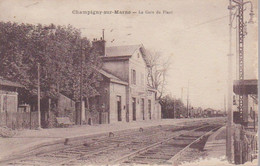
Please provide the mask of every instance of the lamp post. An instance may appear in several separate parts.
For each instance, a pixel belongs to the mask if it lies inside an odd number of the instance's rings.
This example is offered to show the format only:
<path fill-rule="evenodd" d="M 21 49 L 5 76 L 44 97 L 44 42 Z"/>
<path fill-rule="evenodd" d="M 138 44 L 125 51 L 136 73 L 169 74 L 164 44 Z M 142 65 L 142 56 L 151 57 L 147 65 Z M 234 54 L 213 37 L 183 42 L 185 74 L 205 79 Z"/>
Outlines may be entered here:
<path fill-rule="evenodd" d="M 233 58 L 232 49 L 232 23 L 237 12 L 238 20 L 238 35 L 237 33 L 239 40 L 238 48 L 239 58 L 239 80 L 243 81 L 244 79 L 244 37 L 246 34 L 244 31 L 244 27 L 245 25 L 243 15 L 245 10 L 244 9 L 244 5 L 246 4 L 250 4 L 251 6 L 250 14 L 250 19 L 248 23 L 253 23 L 253 14 L 254 16 L 252 2 L 250 1 L 243 2 L 243 0 L 229 0 L 229 4 L 228 8 L 229 12 L 229 43 L 228 64 L 228 94 L 227 98 L 228 112 L 227 133 L 226 148 L 226 155 L 229 162 L 233 161 L 234 154 L 233 147 L 233 132 L 232 128 L 233 124 L 233 119 L 232 100 L 233 89 L 232 91 L 233 84 L 232 73 L 233 73 L 232 66 L 232 56 Z M 239 95 L 239 111 L 241 116 L 242 116 L 243 106 L 243 95 Z M 235 9 L 237 9 L 234 16 L 233 11 Z M 232 4 L 235 3 L 235 5 Z"/>

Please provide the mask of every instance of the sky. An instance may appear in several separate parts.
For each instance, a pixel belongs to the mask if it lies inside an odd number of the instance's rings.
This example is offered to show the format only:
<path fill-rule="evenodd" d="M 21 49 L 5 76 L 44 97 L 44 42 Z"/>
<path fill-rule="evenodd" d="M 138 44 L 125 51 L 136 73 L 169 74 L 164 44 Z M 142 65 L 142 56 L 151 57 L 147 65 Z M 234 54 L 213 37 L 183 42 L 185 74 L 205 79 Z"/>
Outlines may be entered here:
<path fill-rule="evenodd" d="M 167 74 L 167 79 L 166 92 L 177 98 L 182 98 L 185 103 L 187 99 L 187 91 L 189 86 L 189 101 L 192 106 L 206 108 L 223 109 L 224 105 L 224 97 L 227 93 L 227 55 L 229 52 L 229 12 L 227 8 L 229 0 L 162 0 L 158 1 L 154 0 L 127 0 L 123 1 L 117 0 L 90 0 L 86 1 L 82 0 L 0 0 L 0 21 L 8 21 L 22 23 L 40 24 L 72 25 L 77 28 L 81 29 L 83 35 L 91 40 L 102 36 L 102 29 L 105 29 L 105 38 L 107 46 L 111 46 L 137 44 L 143 44 L 146 49 L 154 51 L 160 52 L 164 59 L 171 57 L 172 63 L 171 67 Z M 257 23 L 247 25 L 247 30 L 248 34 L 245 37 L 245 79 L 257 79 Z M 115 10 L 137 12 L 141 11 L 145 14 L 100 14 L 93 15 L 83 14 L 73 14 L 74 10 L 81 11 L 113 11 Z M 236 51 L 234 46 L 236 41 L 235 34 L 235 30 L 236 21 L 234 20 L 232 52 L 235 55 Z M 250 5 L 246 5 L 245 20 L 249 20 Z M 255 15 L 254 21 L 257 22 L 257 1 L 253 0 Z M 233 63 L 234 79 L 236 79 L 236 56 L 233 57 Z M 160 11 L 162 14 L 151 14 L 152 11 Z M 168 14 L 163 14 L 166 10 Z"/>

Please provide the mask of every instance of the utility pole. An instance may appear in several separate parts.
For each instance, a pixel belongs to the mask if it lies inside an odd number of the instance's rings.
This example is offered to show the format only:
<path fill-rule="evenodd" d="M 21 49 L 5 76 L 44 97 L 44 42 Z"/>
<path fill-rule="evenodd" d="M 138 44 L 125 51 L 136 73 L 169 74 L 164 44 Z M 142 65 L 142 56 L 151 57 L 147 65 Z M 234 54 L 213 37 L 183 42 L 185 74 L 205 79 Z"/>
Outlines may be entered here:
<path fill-rule="evenodd" d="M 232 49 L 232 21 L 233 14 L 232 10 L 236 8 L 237 8 L 238 24 L 238 47 L 238 53 L 239 67 L 238 65 L 239 71 L 239 81 L 243 84 L 239 86 L 243 88 L 239 90 L 239 105 L 238 109 L 241 122 L 245 121 L 244 120 L 243 118 L 244 102 L 244 95 L 243 97 L 244 89 L 243 83 L 244 77 L 244 38 L 246 34 L 244 31 L 244 27 L 246 23 L 244 23 L 244 17 L 243 15 L 245 10 L 244 7 L 245 4 L 249 4 L 251 5 L 251 9 L 249 15 L 250 15 L 250 19 L 248 23 L 253 23 L 253 5 L 251 1 L 247 1 L 245 2 L 242 0 L 229 0 L 229 7 L 228 5 L 229 13 L 229 44 L 228 65 L 228 98 L 227 102 L 228 108 L 228 115 L 227 130 L 226 151 L 227 158 L 229 162 L 232 162 L 234 154 L 233 148 L 233 141 L 232 137 L 233 133 L 232 129 L 233 121 L 232 99 L 233 90 L 232 67 L 232 56 L 233 58 Z M 231 5 L 233 1 L 237 5 Z"/>
<path fill-rule="evenodd" d="M 239 60 L 239 81 L 242 81 L 243 83 L 244 77 L 244 22 L 243 15 L 244 9 L 243 0 L 240 0 L 241 4 L 239 4 L 238 9 L 238 36 L 239 42 L 238 46 Z M 243 88 L 241 93 L 239 95 L 239 105 L 238 110 L 239 108 L 239 113 L 240 119 L 243 119 L 242 114 L 243 116 L 243 105 L 244 101 L 243 93 Z M 242 87 L 244 87 L 243 84 Z"/>
<path fill-rule="evenodd" d="M 224 95 L 224 112 L 226 115 L 226 95 Z"/>
<path fill-rule="evenodd" d="M 37 100 L 38 114 L 38 129 L 41 129 L 41 118 L 40 103 L 40 63 L 37 63 L 37 78 L 38 76 L 37 80 L 38 78 L 37 83 Z"/>
<path fill-rule="evenodd" d="M 174 96 L 174 100 L 172 101 L 174 101 L 173 106 L 173 118 L 176 118 L 176 109 L 177 111 L 176 106 L 176 96 Z"/>
<path fill-rule="evenodd" d="M 183 86 L 181 89 L 181 100 L 183 103 Z"/>
<path fill-rule="evenodd" d="M 187 94 L 187 109 L 188 119 L 189 117 L 189 81 L 188 81 Z"/>
<path fill-rule="evenodd" d="M 227 133 L 226 148 L 226 154 L 227 158 L 230 163 L 233 161 L 233 155 L 232 132 L 233 119 L 232 102 L 232 95 L 233 93 L 232 88 L 233 84 L 232 79 L 232 60 L 233 56 L 232 51 L 232 18 L 233 14 L 232 10 L 233 10 L 232 4 L 232 0 L 229 0 L 229 5 L 228 9 L 230 10 L 229 13 L 229 45 L 228 64 L 228 94 L 227 98 L 228 112 Z"/>
<path fill-rule="evenodd" d="M 80 117 L 79 115 L 80 119 L 80 125 L 82 125 L 82 110 L 83 104 L 82 106 L 83 95 L 82 97 L 83 91 L 82 93 L 83 89 L 83 86 L 82 88 L 83 84 L 83 62 L 84 58 L 83 60 L 82 45 L 82 40 L 80 40 L 80 55 L 81 59 L 80 68 Z"/>
<path fill-rule="evenodd" d="M 105 32 L 104 34 L 105 29 L 102 29 L 102 37 L 104 41 L 105 39 Z"/>

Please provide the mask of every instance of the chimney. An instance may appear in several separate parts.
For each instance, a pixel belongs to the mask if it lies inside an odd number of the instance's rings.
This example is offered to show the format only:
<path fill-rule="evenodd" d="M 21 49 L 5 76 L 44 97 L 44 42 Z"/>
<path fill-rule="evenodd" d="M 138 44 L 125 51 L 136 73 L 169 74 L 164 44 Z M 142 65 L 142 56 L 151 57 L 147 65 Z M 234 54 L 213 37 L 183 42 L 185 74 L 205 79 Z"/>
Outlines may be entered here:
<path fill-rule="evenodd" d="M 101 36 L 100 40 L 98 40 L 94 38 L 92 42 L 92 46 L 94 51 L 100 56 L 105 56 L 105 48 L 106 42 Z"/>

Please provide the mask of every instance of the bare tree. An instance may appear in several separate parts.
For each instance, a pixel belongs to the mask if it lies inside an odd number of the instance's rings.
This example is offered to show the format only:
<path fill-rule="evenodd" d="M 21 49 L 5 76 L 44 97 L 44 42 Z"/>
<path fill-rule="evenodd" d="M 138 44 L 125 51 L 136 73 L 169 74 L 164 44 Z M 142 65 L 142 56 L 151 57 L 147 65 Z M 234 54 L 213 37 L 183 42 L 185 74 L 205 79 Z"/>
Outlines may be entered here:
<path fill-rule="evenodd" d="M 171 64 L 171 58 L 170 56 L 166 58 L 163 57 L 160 52 L 158 52 L 146 51 L 147 56 L 146 58 L 148 65 L 148 76 L 147 78 L 148 82 L 148 86 L 157 90 L 156 96 L 157 97 L 155 98 L 160 100 L 164 93 L 165 89 L 167 72 L 169 71 Z"/>

